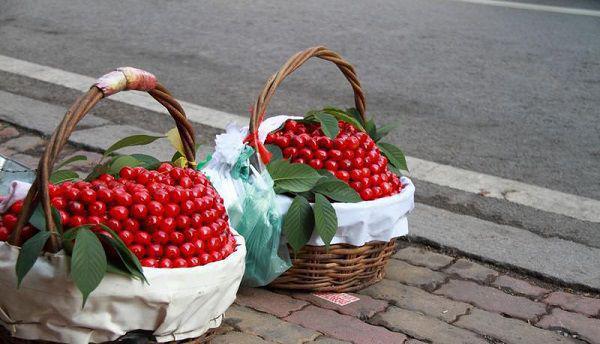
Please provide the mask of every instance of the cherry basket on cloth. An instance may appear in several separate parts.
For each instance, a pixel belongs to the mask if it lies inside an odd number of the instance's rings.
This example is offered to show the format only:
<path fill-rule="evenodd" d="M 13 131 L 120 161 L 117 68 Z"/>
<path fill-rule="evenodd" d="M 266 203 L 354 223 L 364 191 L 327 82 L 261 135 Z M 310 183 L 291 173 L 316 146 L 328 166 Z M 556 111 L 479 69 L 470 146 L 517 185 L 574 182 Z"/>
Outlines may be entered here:
<path fill-rule="evenodd" d="M 288 241 L 293 266 L 269 285 L 276 288 L 328 292 L 348 292 L 362 289 L 381 280 L 384 275 L 384 267 L 397 245 L 396 238 L 408 234 L 407 214 L 414 208 L 414 187 L 411 180 L 401 175 L 396 168 L 394 174 L 387 168 L 388 158 L 383 157 L 384 147 L 390 162 L 393 157 L 396 165 L 406 169 L 404 157 L 400 150 L 388 143 L 374 144 L 383 134 L 377 134 L 374 123 L 365 117 L 365 97 L 353 67 L 338 54 L 320 45 L 300 52 L 291 57 L 266 83 L 252 109 L 247 142 L 256 148 L 257 157 L 251 162 L 259 169 L 267 169 L 275 181 L 276 192 L 279 178 L 291 191 L 307 191 L 287 181 L 285 173 L 301 174 L 300 164 L 310 165 L 314 171 L 306 171 L 301 182 L 305 184 L 310 177 L 308 172 L 329 176 L 315 183 L 323 195 L 314 194 L 302 201 L 303 192 L 289 194 L 278 192 L 278 207 L 284 215 L 283 234 Z M 308 112 L 306 116 L 276 116 L 265 119 L 266 109 L 276 89 L 286 77 L 312 57 L 316 57 L 334 63 L 347 79 L 354 92 L 356 108 L 345 111 L 332 108 Z M 314 224 L 314 231 L 310 234 L 294 232 L 295 253 L 290 238 L 290 228 L 295 228 L 294 222 Z M 333 230 L 327 231 L 327 221 L 322 220 L 328 209 L 337 217 Z M 340 194 L 343 188 L 345 193 L 354 192 L 353 203 L 345 202 Z M 311 211 L 310 206 L 314 211 L 314 222 L 301 214 Z M 374 166 L 366 166 L 365 161 L 375 161 Z M 276 155 L 281 158 L 272 162 L 271 157 Z M 294 216 L 289 213 L 294 207 Z"/>
<path fill-rule="evenodd" d="M 125 66 L 103 76 L 70 108 L 49 140 L 38 166 L 35 179 L 22 205 L 16 225 L 8 242 L 0 242 L 0 325 L 0 342 L 5 343 L 38 343 L 59 342 L 63 343 L 146 342 L 201 343 L 220 326 L 225 310 L 233 303 L 244 272 L 245 247 L 243 238 L 229 227 L 222 201 L 208 180 L 196 169 L 194 131 L 179 103 L 149 72 Z M 137 259 L 145 255 L 128 247 L 132 244 L 120 239 L 122 232 L 101 223 L 71 227 L 70 222 L 60 221 L 63 213 L 55 208 L 57 202 L 51 202 L 50 187 L 55 191 L 61 187 L 49 182 L 56 159 L 80 120 L 103 98 L 124 90 L 145 91 L 165 107 L 175 122 L 180 140 L 181 154 L 180 163 L 188 166 L 173 167 L 169 162 L 160 164 L 169 172 L 174 170 L 195 177 L 193 184 L 186 189 L 183 185 L 183 177 L 160 176 L 152 189 L 139 179 L 135 182 L 122 176 L 125 169 L 130 173 L 134 168 L 117 166 L 117 178 L 105 173 L 105 181 L 99 178 L 79 184 L 96 191 L 123 182 L 123 188 L 118 191 L 125 194 L 125 184 L 135 190 L 133 205 L 130 196 L 119 200 L 120 205 L 105 200 L 106 207 L 126 209 L 123 204 L 132 207 L 144 202 L 135 198 L 138 193 L 150 203 L 157 191 L 176 190 L 197 200 L 200 196 L 211 199 L 210 207 L 220 207 L 222 211 L 219 216 L 225 235 L 236 246 L 229 253 L 204 263 L 186 256 L 192 263 L 171 269 L 164 266 L 142 267 Z M 101 260 L 89 259 L 90 262 L 104 261 L 102 276 L 90 276 L 99 282 L 82 298 L 83 290 L 73 275 L 76 266 L 80 269 L 85 250 L 82 242 L 102 242 Z M 29 225 L 41 219 L 46 223 L 31 240 L 41 233 L 45 240 L 39 247 L 41 254 L 31 256 L 32 264 L 19 287 L 15 270 L 19 271 L 19 260 L 30 240 L 24 241 L 25 228 L 34 228 Z M 107 257 L 123 256 L 126 251 L 129 257 L 124 266 L 131 271 L 131 266 L 138 266 L 138 280 L 109 269 L 111 261 L 106 262 Z M 139 224 L 138 231 L 149 231 L 144 212 L 139 211 L 134 222 Z M 149 171 L 142 172 L 158 178 L 160 169 Z M 170 182 L 171 188 L 157 182 L 162 177 Z M 217 211 L 206 206 L 207 213 L 215 218 Z M 149 240 L 147 234 L 137 236 L 135 240 Z M 171 233 L 187 230 L 178 226 L 176 230 L 172 225 Z M 78 230 L 76 236 L 66 237 L 70 230 Z M 198 224 L 209 221 L 198 214 Z M 107 212 L 101 221 L 109 221 Z M 113 156 L 115 165 L 119 156 Z M 174 224 L 172 218 L 166 224 Z M 76 249 L 78 253 L 77 263 L 75 257 Z M 96 206 L 95 211 L 104 210 Z M 189 184 L 191 177 L 184 181 Z"/>

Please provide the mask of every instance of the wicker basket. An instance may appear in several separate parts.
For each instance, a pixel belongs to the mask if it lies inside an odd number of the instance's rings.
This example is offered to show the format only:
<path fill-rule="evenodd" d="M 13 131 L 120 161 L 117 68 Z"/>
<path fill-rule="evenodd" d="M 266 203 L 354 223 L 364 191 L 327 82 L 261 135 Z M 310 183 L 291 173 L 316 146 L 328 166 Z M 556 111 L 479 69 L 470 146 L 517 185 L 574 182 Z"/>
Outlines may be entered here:
<path fill-rule="evenodd" d="M 293 266 L 269 285 L 274 288 L 329 292 L 348 292 L 362 289 L 381 280 L 384 276 L 384 268 L 387 261 L 394 251 L 396 246 L 396 239 L 386 242 L 369 242 L 362 246 L 354 246 L 346 244 L 333 244 L 328 250 L 323 246 L 305 246 L 296 254 L 292 255 Z M 278 71 L 269 78 L 252 109 L 249 128 L 250 133 L 256 133 L 265 116 L 267 107 L 277 88 L 284 79 L 312 57 L 323 59 L 334 63 L 345 76 L 353 90 L 356 108 L 361 116 L 365 119 L 365 97 L 353 67 L 338 54 L 322 46 L 317 46 L 300 52 L 291 57 Z M 258 156 L 266 163 L 264 151 L 258 148 Z M 256 158 L 254 164 L 259 168 L 264 168 Z M 255 136 L 253 142 L 258 142 Z"/>
<path fill-rule="evenodd" d="M 9 241 L 10 244 L 20 246 L 22 242 L 21 234 L 23 226 L 27 223 L 37 205 L 41 204 L 45 211 L 48 229 L 51 233 L 50 240 L 44 249 L 51 252 L 57 252 L 61 249 L 59 240 L 57 240 L 57 229 L 53 221 L 49 216 L 51 207 L 48 189 L 49 177 L 55 162 L 66 142 L 78 123 L 102 98 L 124 90 L 136 90 L 145 91 L 165 107 L 173 118 L 182 140 L 184 152 L 190 167 L 194 167 L 195 149 L 194 129 L 187 119 L 184 110 L 171 94 L 149 73 L 129 67 L 125 67 L 104 76 L 82 96 L 75 103 L 67 112 L 60 124 L 51 137 L 40 160 L 37 170 L 35 179 L 24 202 L 23 208 L 17 225 Z M 122 339 L 117 340 L 112 343 L 155 343 L 150 339 L 152 331 L 141 330 L 131 332 Z M 0 326 L 0 342 L 17 344 L 34 343 L 53 343 L 48 341 L 36 340 L 28 340 L 12 337 L 8 329 Z M 208 342 L 212 336 L 219 333 L 219 329 L 210 329 L 198 338 L 183 340 L 170 343 L 183 343 L 196 344 Z"/>

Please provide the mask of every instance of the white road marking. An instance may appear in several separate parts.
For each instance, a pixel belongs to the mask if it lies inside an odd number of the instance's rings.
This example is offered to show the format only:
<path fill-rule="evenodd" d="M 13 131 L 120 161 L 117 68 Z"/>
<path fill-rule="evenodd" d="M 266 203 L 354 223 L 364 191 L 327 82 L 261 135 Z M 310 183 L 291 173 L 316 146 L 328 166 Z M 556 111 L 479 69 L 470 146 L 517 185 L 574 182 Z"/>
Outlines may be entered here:
<path fill-rule="evenodd" d="M 587 16 L 600 17 L 600 11 L 596 10 L 592 10 L 576 8 L 572 8 L 556 6 L 542 5 L 535 4 L 529 3 L 511 2 L 507 1 L 487 0 L 449 0 L 452 1 L 479 4 L 501 7 L 529 10 L 548 12 L 566 14 Z"/>
<path fill-rule="evenodd" d="M 408 164 L 411 169 L 410 176 L 420 180 L 488 197 L 497 198 L 541 210 L 567 216 L 581 220 L 600 223 L 600 200 L 593 199 L 557 191 L 516 181 L 445 165 L 412 157 L 407 157 Z M 0 55 L 0 70 L 65 87 L 82 91 L 86 91 L 93 83 L 95 79 L 90 77 L 5 56 Z M 228 123 L 234 121 L 242 125 L 247 124 L 249 118 L 223 112 L 183 101 L 180 101 L 190 119 L 194 122 L 217 128 L 224 129 Z M 164 108 L 150 97 L 138 92 L 124 92 L 110 97 L 112 99 L 160 113 L 165 113 Z"/>

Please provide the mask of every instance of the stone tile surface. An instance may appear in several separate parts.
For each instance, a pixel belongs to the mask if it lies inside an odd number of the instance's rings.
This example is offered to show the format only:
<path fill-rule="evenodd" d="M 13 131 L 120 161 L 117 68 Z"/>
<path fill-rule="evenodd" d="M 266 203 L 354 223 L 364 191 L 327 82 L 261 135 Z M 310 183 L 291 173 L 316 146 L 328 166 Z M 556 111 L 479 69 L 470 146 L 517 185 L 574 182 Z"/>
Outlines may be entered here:
<path fill-rule="evenodd" d="M 558 329 L 565 330 L 572 334 L 576 334 L 581 338 L 591 343 L 600 344 L 600 320 L 587 317 L 585 315 L 569 312 L 556 308 L 552 310 L 551 315 L 545 315 L 537 324 L 537 326 L 547 329 L 551 329 L 553 330 Z"/>
<path fill-rule="evenodd" d="M 412 247 L 407 247 L 400 250 L 392 257 L 403 260 L 408 262 L 413 265 L 422 266 L 435 270 L 440 269 L 448 265 L 454 261 L 453 257 L 434 252 L 423 248 L 410 246 Z"/>
<path fill-rule="evenodd" d="M 544 299 L 545 302 L 551 305 L 558 306 L 564 309 L 593 316 L 598 316 L 600 313 L 600 299 L 582 296 L 558 291 L 560 292 L 553 292 Z"/>
<path fill-rule="evenodd" d="M 299 310 L 309 304 L 307 302 L 296 299 L 289 296 L 280 294 L 261 288 L 243 288 L 238 291 L 236 303 L 240 305 L 252 308 L 256 310 L 274 315 L 278 317 L 284 317 L 295 311 Z"/>
<path fill-rule="evenodd" d="M 361 299 L 359 300 L 343 306 L 338 305 L 316 296 L 311 293 L 295 293 L 291 295 L 297 299 L 309 302 L 319 307 L 334 310 L 340 313 L 356 317 L 360 319 L 366 319 L 372 317 L 373 315 L 386 309 L 389 304 L 389 301 L 376 299 L 369 296 L 349 293 Z"/>
<path fill-rule="evenodd" d="M 468 279 L 475 280 L 480 282 L 484 282 L 488 281 L 499 274 L 497 271 L 463 258 L 461 258 L 445 269 L 446 272 L 450 274 L 455 274 L 463 278 Z"/>
<path fill-rule="evenodd" d="M 498 277 L 497 277 L 493 283 L 493 285 L 500 287 L 506 288 L 516 293 L 534 297 L 539 297 L 551 291 L 547 290 L 549 289 L 542 288 L 534 285 L 524 280 L 517 279 L 507 275 L 503 275 Z"/>
<path fill-rule="evenodd" d="M 392 259 L 388 263 L 386 267 L 386 279 L 394 280 L 408 285 L 420 287 L 428 290 L 432 290 L 436 288 L 440 285 L 447 279 L 447 275 L 441 272 L 435 271 L 428 268 L 416 266 L 407 263 L 400 260 Z"/>

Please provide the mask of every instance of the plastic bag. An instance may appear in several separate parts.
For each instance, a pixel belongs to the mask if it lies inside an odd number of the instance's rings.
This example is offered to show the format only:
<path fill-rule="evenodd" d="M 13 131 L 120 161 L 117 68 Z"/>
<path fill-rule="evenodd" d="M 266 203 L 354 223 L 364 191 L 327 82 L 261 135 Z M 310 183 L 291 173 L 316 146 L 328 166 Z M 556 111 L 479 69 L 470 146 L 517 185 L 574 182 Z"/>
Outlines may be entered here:
<path fill-rule="evenodd" d="M 266 170 L 261 173 L 251 165 L 249 160 L 255 151 L 243 143 L 248 130 L 232 124 L 227 127 L 226 133 L 217 136 L 215 140 L 215 152 L 212 158 L 202 170 L 223 198 L 230 218 L 231 225 L 245 238 L 247 250 L 246 261 L 246 268 L 242 283 L 247 287 L 265 286 L 291 267 L 291 262 L 287 248 L 281 241 L 281 231 L 282 215 L 278 210 L 272 179 Z"/>

